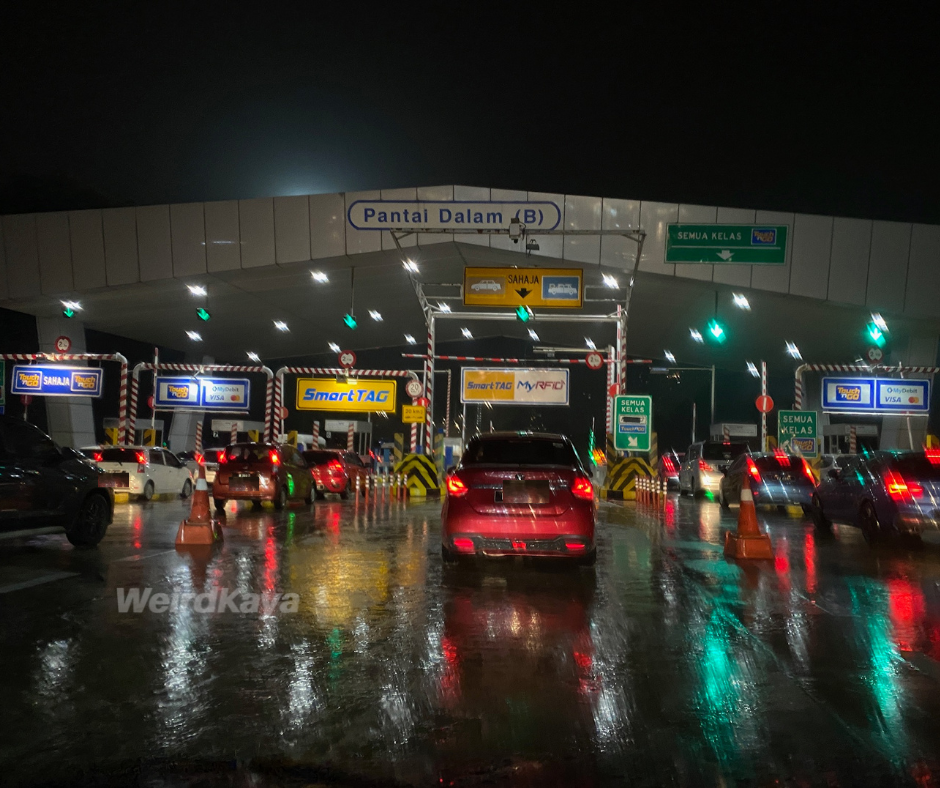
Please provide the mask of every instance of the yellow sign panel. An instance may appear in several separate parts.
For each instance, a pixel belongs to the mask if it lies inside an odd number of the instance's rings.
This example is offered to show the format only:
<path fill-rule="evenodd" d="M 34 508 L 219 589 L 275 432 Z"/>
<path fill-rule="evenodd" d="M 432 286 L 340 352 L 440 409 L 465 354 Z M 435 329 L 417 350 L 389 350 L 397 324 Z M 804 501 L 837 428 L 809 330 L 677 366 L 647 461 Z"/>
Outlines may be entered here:
<path fill-rule="evenodd" d="M 426 410 L 424 406 L 403 405 L 402 410 L 402 422 L 407 424 L 410 423 L 424 423 L 426 416 Z"/>
<path fill-rule="evenodd" d="M 463 369 L 463 389 L 462 402 L 488 401 L 514 401 L 515 373 L 511 370 L 497 370 Z"/>
<path fill-rule="evenodd" d="M 519 306 L 559 308 L 578 308 L 582 306 L 583 280 L 582 269 L 522 268 L 477 268 L 469 267 L 465 269 L 463 294 L 465 306 Z"/>
<path fill-rule="evenodd" d="M 338 381 L 332 378 L 302 378 L 297 380 L 297 393 L 296 406 L 298 410 L 316 410 L 342 412 L 385 412 L 394 413 L 396 409 L 397 380 L 354 379 Z"/>

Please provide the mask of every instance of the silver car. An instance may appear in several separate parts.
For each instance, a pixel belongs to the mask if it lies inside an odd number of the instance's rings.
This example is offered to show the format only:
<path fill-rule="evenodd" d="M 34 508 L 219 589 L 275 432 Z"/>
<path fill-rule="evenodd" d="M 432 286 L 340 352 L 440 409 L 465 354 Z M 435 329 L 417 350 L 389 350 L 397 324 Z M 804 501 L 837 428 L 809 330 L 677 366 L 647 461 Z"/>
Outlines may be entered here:
<path fill-rule="evenodd" d="M 692 444 L 688 449 L 679 471 L 679 486 L 680 494 L 704 495 L 717 496 L 724 472 L 736 458 L 748 452 L 748 445 L 743 442 L 702 441 Z"/>

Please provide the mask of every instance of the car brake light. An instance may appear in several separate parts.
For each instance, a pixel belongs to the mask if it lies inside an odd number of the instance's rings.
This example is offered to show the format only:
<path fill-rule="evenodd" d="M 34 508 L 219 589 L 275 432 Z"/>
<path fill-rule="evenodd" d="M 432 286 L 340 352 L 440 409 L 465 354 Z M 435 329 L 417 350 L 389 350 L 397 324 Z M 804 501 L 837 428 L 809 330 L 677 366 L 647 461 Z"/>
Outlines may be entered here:
<path fill-rule="evenodd" d="M 96 462 L 102 462 L 103 460 L 103 454 L 100 452 L 94 452 L 93 455 L 93 460 Z"/>
<path fill-rule="evenodd" d="M 200 453 L 196 453 L 194 457 L 195 460 L 198 465 L 205 465 L 206 460 L 204 455 Z"/>
<path fill-rule="evenodd" d="M 579 542 L 565 542 L 565 546 L 568 551 L 575 552 L 581 552 L 586 550 L 586 544 Z"/>
<path fill-rule="evenodd" d="M 446 480 L 446 485 L 449 496 L 460 497 L 466 494 L 469 490 L 462 480 L 455 475 L 449 475 Z"/>
<path fill-rule="evenodd" d="M 927 459 L 931 464 L 935 465 L 940 464 L 940 449 L 925 449 L 925 455 Z"/>
<path fill-rule="evenodd" d="M 327 468 L 329 472 L 334 473 L 343 473 L 343 468 L 342 463 L 335 459 L 332 459 L 327 464 Z"/>
<path fill-rule="evenodd" d="M 776 448 L 774 451 L 774 456 L 780 466 L 786 467 L 790 467 L 790 459 L 788 455 L 782 449 Z"/>
<path fill-rule="evenodd" d="M 758 485 L 762 481 L 760 473 L 755 463 L 748 457 L 747 464 L 748 468 L 748 472 L 754 480 Z"/>
<path fill-rule="evenodd" d="M 277 450 L 269 450 L 269 460 L 274 466 L 278 466 L 280 463 L 280 458 Z"/>
<path fill-rule="evenodd" d="M 472 539 L 464 537 L 458 537 L 453 539 L 453 544 L 456 549 L 462 551 L 474 551 L 474 544 Z"/>
<path fill-rule="evenodd" d="M 148 459 L 146 453 L 140 451 L 136 453 L 136 458 L 139 465 L 147 465 Z"/>
<path fill-rule="evenodd" d="M 675 474 L 675 466 L 672 459 L 667 456 L 663 458 L 663 463 L 668 474 Z"/>
<path fill-rule="evenodd" d="M 915 482 L 907 482 L 898 474 L 892 471 L 887 471 L 885 478 L 885 484 L 887 492 L 892 499 L 897 501 L 902 500 L 906 497 L 917 498 L 921 497 L 923 493 L 923 487 L 919 484 Z"/>
<path fill-rule="evenodd" d="M 714 468 L 708 463 L 702 459 L 699 459 L 699 469 L 702 471 L 714 471 Z"/>
<path fill-rule="evenodd" d="M 574 481 L 571 487 L 571 493 L 577 498 L 588 500 L 593 500 L 594 495 L 592 482 L 587 478 L 579 475 Z"/>
<path fill-rule="evenodd" d="M 217 464 L 221 465 L 227 463 L 228 459 L 227 452 L 225 451 L 220 451 L 218 455 Z"/>
<path fill-rule="evenodd" d="M 811 468 L 808 462 L 804 458 L 802 461 L 803 468 L 803 472 L 810 482 L 814 485 L 816 484 L 816 480 Z"/>

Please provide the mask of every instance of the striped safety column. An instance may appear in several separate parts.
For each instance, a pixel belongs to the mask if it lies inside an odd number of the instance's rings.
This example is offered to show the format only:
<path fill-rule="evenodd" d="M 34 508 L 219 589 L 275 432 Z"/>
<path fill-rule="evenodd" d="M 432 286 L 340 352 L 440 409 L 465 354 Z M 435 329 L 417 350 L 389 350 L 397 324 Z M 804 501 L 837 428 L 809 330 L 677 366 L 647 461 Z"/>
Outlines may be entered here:
<path fill-rule="evenodd" d="M 613 347 L 608 346 L 607 351 L 607 381 L 605 393 L 607 410 L 606 433 L 612 435 L 614 428 L 613 419 L 613 398 L 610 394 L 610 389 L 614 382 L 614 366 L 615 360 Z"/>
<path fill-rule="evenodd" d="M 349 424 L 347 432 L 347 451 L 353 452 L 354 450 L 355 422 L 351 421 Z M 358 476 L 357 478 L 357 485 L 358 483 Z"/>
<path fill-rule="evenodd" d="M 428 322 L 427 341 L 427 350 L 428 356 L 425 363 L 426 376 L 425 397 L 429 402 L 426 411 L 424 448 L 426 456 L 433 457 L 433 408 L 434 362 L 435 338 L 435 324 L 433 318 Z"/>
<path fill-rule="evenodd" d="M 238 438 L 237 437 L 237 422 L 233 421 L 231 427 L 231 443 L 233 444 L 237 443 Z"/>
<path fill-rule="evenodd" d="M 195 440 L 195 444 L 194 448 L 197 453 L 202 453 L 203 449 L 203 423 L 201 419 L 196 423 Z"/>
<path fill-rule="evenodd" d="M 312 429 L 313 447 L 316 448 L 319 446 L 319 435 L 320 429 L 319 420 L 314 420 L 313 422 Z"/>
<path fill-rule="evenodd" d="M 616 336 L 618 363 L 618 390 L 619 394 L 626 394 L 626 353 L 625 344 L 626 336 L 625 313 L 622 307 L 618 305 L 617 310 L 617 331 Z"/>
<path fill-rule="evenodd" d="M 849 444 L 849 454 L 857 454 L 857 429 L 856 425 L 850 425 Z"/>

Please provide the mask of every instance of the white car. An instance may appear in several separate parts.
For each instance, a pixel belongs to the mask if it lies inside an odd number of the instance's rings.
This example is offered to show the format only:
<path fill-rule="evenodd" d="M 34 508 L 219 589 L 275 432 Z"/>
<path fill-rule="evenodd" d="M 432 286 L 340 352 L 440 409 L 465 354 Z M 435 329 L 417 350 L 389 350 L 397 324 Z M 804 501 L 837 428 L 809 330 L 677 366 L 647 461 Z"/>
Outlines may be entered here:
<path fill-rule="evenodd" d="M 559 295 L 576 297 L 578 294 L 577 288 L 569 283 L 551 283 L 548 287 L 548 292 L 550 296 L 555 295 Z"/>
<path fill-rule="evenodd" d="M 218 456 L 225 451 L 225 447 L 205 449 L 201 454 L 195 451 L 189 451 L 181 453 L 178 456 L 185 466 L 190 469 L 193 480 L 197 479 L 199 474 L 199 466 L 203 465 L 205 469 L 207 484 L 211 485 L 215 479 L 218 466 Z"/>
<path fill-rule="evenodd" d="M 475 283 L 470 286 L 471 291 L 490 291 L 499 292 L 501 289 L 501 285 L 493 280 L 482 280 Z"/>
<path fill-rule="evenodd" d="M 186 499 L 193 491 L 193 476 L 174 454 L 161 448 L 140 446 L 119 446 L 89 450 L 93 460 L 104 473 L 98 485 L 112 488 L 115 493 L 124 492 L 146 501 L 152 499 L 155 494 L 176 494 Z"/>

